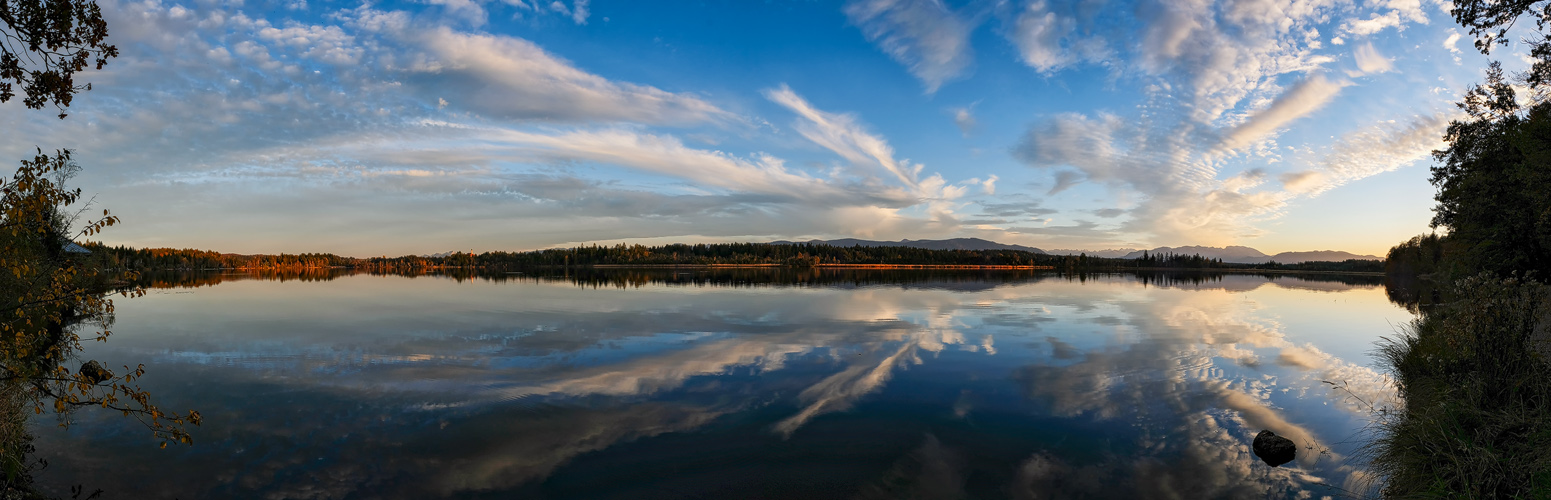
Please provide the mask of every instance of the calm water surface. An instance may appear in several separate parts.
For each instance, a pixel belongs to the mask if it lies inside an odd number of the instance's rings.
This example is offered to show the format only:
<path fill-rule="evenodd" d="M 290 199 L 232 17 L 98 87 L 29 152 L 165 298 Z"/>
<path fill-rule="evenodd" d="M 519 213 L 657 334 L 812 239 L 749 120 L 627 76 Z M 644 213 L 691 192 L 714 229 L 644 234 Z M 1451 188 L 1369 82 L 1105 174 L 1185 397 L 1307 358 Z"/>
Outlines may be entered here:
<path fill-rule="evenodd" d="M 585 279 L 504 277 L 500 280 L 358 275 L 318 281 L 228 280 L 212 286 L 152 289 L 145 298 L 119 300 L 113 339 L 86 352 L 112 366 L 145 363 L 151 371 L 142 381 L 166 408 L 201 410 L 207 423 L 195 429 L 196 445 L 157 449 L 146 428 L 116 415 L 84 410 L 68 430 L 45 418 L 36 423 L 38 453 L 51 464 L 38 481 L 59 493 L 79 484 L 121 498 L 1341 498 L 1365 480 L 1355 453 L 1366 439 L 1367 401 L 1385 405 L 1393 393 L 1368 354 L 1377 339 L 1411 317 L 1376 285 L 1237 275 L 1194 280 L 997 273 L 886 273 L 800 276 L 667 271 L 592 276 Z M 1302 445 L 1298 461 L 1276 469 L 1258 462 L 1248 448 L 1254 434 L 1268 427 Z"/>

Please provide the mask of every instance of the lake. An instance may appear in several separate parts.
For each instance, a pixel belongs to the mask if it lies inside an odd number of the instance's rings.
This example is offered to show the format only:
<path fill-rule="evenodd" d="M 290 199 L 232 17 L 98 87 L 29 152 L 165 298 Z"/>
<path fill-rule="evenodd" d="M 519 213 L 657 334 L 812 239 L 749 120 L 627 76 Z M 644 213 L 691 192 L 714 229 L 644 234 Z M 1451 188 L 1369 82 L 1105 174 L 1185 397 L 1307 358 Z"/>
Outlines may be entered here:
<path fill-rule="evenodd" d="M 1360 455 L 1373 409 L 1393 404 L 1393 388 L 1368 352 L 1412 315 L 1388 300 L 1377 278 L 1234 275 L 1066 275 L 1034 272 L 699 270 L 610 271 L 560 276 L 311 275 L 293 279 L 232 273 L 163 280 L 142 298 L 119 299 L 113 337 L 84 353 L 113 367 L 145 363 L 143 385 L 165 409 L 201 411 L 205 425 L 192 429 L 197 444 L 159 449 L 146 427 L 118 415 L 84 409 L 68 429 L 46 414 L 34 420 L 38 455 L 50 463 L 37 477 L 43 489 L 67 496 L 73 485 L 105 490 L 105 498 L 1338 498 L 1366 488 Z M 1256 459 L 1248 446 L 1261 429 L 1270 429 L 1300 445 L 1298 460 L 1274 469 Z"/>

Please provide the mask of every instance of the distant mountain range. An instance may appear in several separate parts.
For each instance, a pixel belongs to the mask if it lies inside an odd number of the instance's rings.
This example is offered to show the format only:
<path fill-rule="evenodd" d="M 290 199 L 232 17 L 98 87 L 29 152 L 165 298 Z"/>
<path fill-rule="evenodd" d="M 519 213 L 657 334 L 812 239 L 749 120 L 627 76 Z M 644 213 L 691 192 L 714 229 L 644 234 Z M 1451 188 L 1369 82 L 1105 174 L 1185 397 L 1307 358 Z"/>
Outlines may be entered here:
<path fill-rule="evenodd" d="M 1133 259 L 1140 258 L 1146 253 L 1154 254 L 1163 253 L 1170 253 L 1188 255 L 1198 254 L 1208 258 L 1221 258 L 1224 262 L 1243 263 L 1265 263 L 1273 257 L 1251 247 L 1240 246 L 1216 247 L 1192 246 L 1182 246 L 1180 247 L 1160 247 L 1148 250 L 1137 250 L 1122 256 L 1122 258 Z"/>
<path fill-rule="evenodd" d="M 1124 257 L 1133 252 L 1141 251 L 1141 249 L 1131 248 L 1123 248 L 1119 249 L 1091 250 L 1069 249 L 1054 249 L 1047 251 L 1048 254 L 1057 255 L 1075 255 L 1084 254 L 1091 257 L 1116 258 Z"/>
<path fill-rule="evenodd" d="M 1295 252 L 1284 252 L 1273 255 L 1268 255 L 1253 248 L 1242 246 L 1214 247 L 1192 246 L 1160 247 L 1145 251 L 1152 254 L 1171 253 L 1189 255 L 1199 254 L 1204 257 L 1222 259 L 1223 262 L 1253 264 L 1271 261 L 1286 264 L 1292 264 L 1310 261 L 1343 261 L 1352 259 L 1371 260 L 1381 260 L 1381 257 L 1369 255 L 1360 255 L 1342 251 L 1327 250 Z M 1134 251 L 1122 257 L 1134 259 L 1143 256 L 1143 251 Z"/>
<path fill-rule="evenodd" d="M 1381 260 L 1381 257 L 1329 250 L 1294 252 L 1285 252 L 1269 255 L 1251 247 L 1241 246 L 1215 247 L 1196 246 L 1160 247 L 1148 250 L 1132 249 L 1118 249 L 1091 251 L 1065 249 L 1046 251 L 1033 247 L 1005 244 L 977 238 L 958 238 L 942 240 L 918 240 L 882 241 L 847 238 L 832 240 L 811 240 L 797 243 L 824 244 L 835 246 L 910 247 L 937 250 L 1018 250 L 1044 254 L 1063 255 L 1085 254 L 1089 256 L 1132 259 L 1139 258 L 1146 252 L 1150 254 L 1171 253 L 1189 255 L 1199 254 L 1204 257 L 1218 259 L 1231 263 L 1256 264 L 1274 261 L 1284 264 L 1292 264 L 1310 261 L 1342 261 L 1352 259 Z M 770 244 L 795 244 L 791 241 L 780 240 Z"/>
<path fill-rule="evenodd" d="M 1038 248 L 1019 245 L 1004 244 L 977 238 L 958 238 L 942 240 L 913 240 L 905 239 L 898 241 L 881 241 L 847 238 L 832 240 L 812 240 L 801 242 L 795 242 L 783 240 L 770 242 L 770 244 L 785 245 L 800 243 L 819 244 L 844 247 L 857 246 L 882 247 L 906 247 L 936 250 L 1017 250 L 1043 254 L 1047 252 Z"/>
<path fill-rule="evenodd" d="M 1297 263 L 1309 261 L 1342 261 L 1354 259 L 1365 260 L 1383 260 L 1383 257 L 1368 255 L 1358 255 L 1343 251 L 1323 250 L 1319 251 L 1289 252 L 1284 252 L 1273 255 L 1271 259 L 1279 263 Z"/>

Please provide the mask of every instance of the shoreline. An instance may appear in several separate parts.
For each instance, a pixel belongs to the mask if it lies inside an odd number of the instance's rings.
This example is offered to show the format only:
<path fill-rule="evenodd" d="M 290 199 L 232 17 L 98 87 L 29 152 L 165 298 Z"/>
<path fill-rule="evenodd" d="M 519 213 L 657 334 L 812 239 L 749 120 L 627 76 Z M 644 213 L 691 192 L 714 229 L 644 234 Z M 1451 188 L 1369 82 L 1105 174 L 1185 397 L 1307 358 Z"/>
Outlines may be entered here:
<path fill-rule="evenodd" d="M 817 264 L 812 266 L 796 267 L 783 264 L 595 264 L 566 266 L 560 265 L 534 266 L 526 269 L 822 269 L 857 270 L 866 269 L 889 270 L 1019 270 L 1058 271 L 1057 266 L 1011 265 L 900 264 Z M 1363 276 L 1384 277 L 1384 272 L 1312 270 L 1209 268 L 1090 268 L 1072 272 L 1087 273 L 1184 272 L 1195 273 L 1240 274 L 1284 274 L 1288 275 L 1307 274 Z M 419 266 L 408 268 L 364 266 L 322 266 L 316 267 L 255 267 L 180 269 L 159 269 L 141 270 L 137 272 L 175 272 L 270 271 L 274 272 L 343 270 L 368 272 L 377 271 L 396 271 L 413 269 L 426 270 L 503 270 L 498 266 Z"/>
<path fill-rule="evenodd" d="M 1115 268 L 1121 271 L 1129 272 L 1144 271 L 1191 272 L 1209 272 L 1251 274 L 1328 274 L 1373 276 L 1382 277 L 1387 274 L 1383 272 L 1354 271 L 1305 270 L 1261 269 L 1185 268 Z"/>
<path fill-rule="evenodd" d="M 1054 266 L 979 265 L 923 264 L 818 264 L 811 266 L 798 267 L 781 264 L 644 264 L 640 265 L 624 264 L 598 264 L 589 266 L 572 266 L 596 269 L 672 269 L 747 268 L 828 269 L 954 269 L 977 270 L 1055 270 Z"/>

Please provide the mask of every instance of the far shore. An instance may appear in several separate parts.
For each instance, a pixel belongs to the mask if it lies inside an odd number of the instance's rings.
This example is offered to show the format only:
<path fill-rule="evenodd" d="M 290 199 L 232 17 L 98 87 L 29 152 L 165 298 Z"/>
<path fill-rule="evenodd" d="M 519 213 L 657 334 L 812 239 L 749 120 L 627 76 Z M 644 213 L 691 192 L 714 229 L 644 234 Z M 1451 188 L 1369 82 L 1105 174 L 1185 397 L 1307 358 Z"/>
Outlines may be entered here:
<path fill-rule="evenodd" d="M 1251 274 L 1325 274 L 1338 275 L 1385 276 L 1383 272 L 1294 270 L 1237 268 L 1090 268 L 1082 272 L 1193 272 Z M 949 269 L 972 270 L 1056 270 L 1055 266 L 966 265 L 921 265 L 899 264 L 817 264 L 811 268 L 840 269 Z M 643 265 L 621 264 L 597 264 L 588 266 L 570 266 L 574 268 L 613 269 L 665 269 L 784 268 L 801 269 L 781 264 L 663 264 Z M 550 266 L 556 268 L 563 266 Z"/>
<path fill-rule="evenodd" d="M 980 270 L 985 269 L 1008 270 L 1054 270 L 1054 266 L 980 265 L 940 265 L 892 264 L 824 264 L 820 263 L 806 268 L 845 269 L 957 269 Z M 786 268 L 801 269 L 804 267 L 795 267 L 782 264 L 666 264 L 644 265 L 620 264 L 595 264 L 587 267 L 598 269 L 685 268 Z"/>
<path fill-rule="evenodd" d="M 896 264 L 819 264 L 807 267 L 795 267 L 784 264 L 594 264 L 590 265 L 554 265 L 532 266 L 526 269 L 819 269 L 871 269 L 972 270 L 1056 270 L 1057 266 L 973 265 Z M 1370 276 L 1383 277 L 1386 273 L 1379 272 L 1232 268 L 1168 268 L 1150 267 L 1146 268 L 1119 267 L 1115 268 L 1088 268 L 1078 272 L 1084 273 L 1129 272 L 1185 272 L 1231 274 L 1284 274 L 1291 275 L 1308 274 Z M 346 270 L 379 271 L 384 269 L 368 267 L 336 266 L 282 266 L 278 267 L 233 267 L 188 269 L 166 268 L 153 271 L 198 272 L 223 271 L 285 271 Z M 438 266 L 418 266 L 413 269 L 436 270 L 486 269 L 485 266 Z"/>

